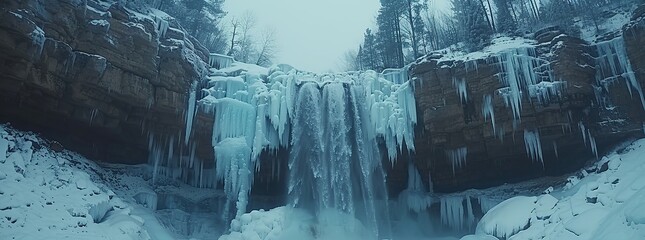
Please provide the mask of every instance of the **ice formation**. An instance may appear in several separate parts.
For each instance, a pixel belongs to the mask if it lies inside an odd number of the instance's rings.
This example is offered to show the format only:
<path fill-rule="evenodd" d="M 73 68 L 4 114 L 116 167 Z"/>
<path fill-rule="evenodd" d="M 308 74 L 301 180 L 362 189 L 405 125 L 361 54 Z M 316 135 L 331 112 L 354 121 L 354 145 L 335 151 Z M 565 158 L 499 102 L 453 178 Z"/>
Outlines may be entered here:
<path fill-rule="evenodd" d="M 408 181 L 406 189 L 400 193 L 399 198 L 399 203 L 403 204 L 407 209 L 412 211 L 416 213 L 420 213 L 430 207 L 432 203 L 432 199 L 429 195 L 433 191 L 426 192 L 423 182 L 419 173 L 415 165 L 411 163 L 408 166 Z"/>
<path fill-rule="evenodd" d="M 193 82 L 190 89 L 189 96 L 185 118 L 185 135 L 184 144 L 187 145 L 192 134 L 192 126 L 194 122 L 194 118 L 196 113 L 196 100 L 197 82 Z"/>
<path fill-rule="evenodd" d="M 455 230 L 462 230 L 471 228 L 475 222 L 475 218 L 471 200 L 470 197 L 454 196 L 447 196 L 441 198 L 440 211 L 441 223 Z M 466 205 L 464 208 L 464 201 Z"/>
<path fill-rule="evenodd" d="M 597 43 L 596 46 L 598 52 L 598 56 L 596 59 L 597 68 L 596 79 L 596 83 L 608 90 L 610 84 L 621 78 L 625 80 L 629 92 L 633 97 L 633 90 L 637 92 L 644 110 L 645 110 L 645 98 L 640 84 L 636 78 L 627 54 L 623 37 L 619 37 L 608 41 Z M 596 100 L 601 101 L 601 98 Z"/>
<path fill-rule="evenodd" d="M 539 161 L 544 167 L 543 155 L 539 132 L 538 130 L 531 131 L 525 130 L 524 133 L 524 140 L 526 151 L 529 157 L 534 161 Z"/>
<path fill-rule="evenodd" d="M 160 39 L 161 38 L 165 37 L 167 31 L 169 27 L 169 22 L 165 19 L 161 18 L 163 17 L 157 16 L 155 14 L 154 18 L 156 26 L 156 29 L 159 34 Z"/>
<path fill-rule="evenodd" d="M 452 83 L 456 90 L 458 95 L 461 102 L 464 103 L 468 101 L 468 97 L 467 90 L 466 80 L 462 78 L 462 79 L 453 78 Z"/>
<path fill-rule="evenodd" d="M 214 53 L 210 53 L 209 58 L 209 64 L 212 68 L 221 69 L 230 67 L 234 61 L 232 57 L 224 55 Z"/>
<path fill-rule="evenodd" d="M 453 175 L 455 175 L 457 169 L 459 169 L 465 167 L 467 158 L 467 154 L 468 152 L 467 147 L 463 147 L 459 148 L 450 150 L 446 150 L 446 156 L 451 163 L 452 165 Z"/>
<path fill-rule="evenodd" d="M 519 47 L 504 51 L 499 54 L 498 59 L 499 65 L 502 72 L 499 76 L 501 82 L 504 87 L 498 90 L 498 94 L 502 96 L 505 101 L 506 106 L 512 109 L 514 120 L 518 120 L 521 118 L 522 98 L 525 94 L 529 101 L 534 97 L 540 101 L 548 101 L 551 95 L 558 94 L 563 84 L 562 82 L 557 82 L 553 80 L 552 72 L 548 61 L 536 57 L 535 47 Z"/>
<path fill-rule="evenodd" d="M 590 129 L 587 129 L 582 122 L 579 122 L 578 125 L 580 131 L 585 145 L 586 147 L 588 143 L 591 153 L 597 158 L 598 158 L 598 154 L 596 142 L 595 138 L 592 135 Z"/>
<path fill-rule="evenodd" d="M 217 181 L 224 181 L 224 191 L 227 196 L 229 202 L 237 201 L 236 206 L 236 217 L 245 213 L 248 200 L 248 195 L 250 191 L 254 172 L 254 159 L 251 158 L 251 149 L 247 144 L 247 140 L 242 136 L 237 138 L 227 138 L 218 143 L 214 147 L 216 163 L 217 166 L 216 171 Z M 226 214 L 228 211 L 224 211 Z"/>
<path fill-rule="evenodd" d="M 407 79 L 407 69 L 396 70 L 389 69 L 380 74 L 372 71 L 331 74 L 315 74 L 302 72 L 285 65 L 279 65 L 265 71 L 232 70 L 238 67 L 226 68 L 209 77 L 208 88 L 202 92 L 206 95 L 200 102 L 200 109 L 215 116 L 212 139 L 216 154 L 217 180 L 224 182 L 225 191 L 231 202 L 237 201 L 237 217 L 245 212 L 248 194 L 253 182 L 253 173 L 259 169 L 259 156 L 263 151 L 273 152 L 280 148 L 289 149 L 290 180 L 288 184 L 289 200 L 291 205 L 309 208 L 317 212 L 330 208 L 335 208 L 362 220 L 370 229 L 382 231 L 376 227 L 385 219 L 381 210 L 386 208 L 376 199 L 385 197 L 384 175 L 380 160 L 378 138 L 383 139 L 389 157 L 392 162 L 401 151 L 414 151 L 414 127 L 417 118 L 413 90 Z"/>
<path fill-rule="evenodd" d="M 476 71 L 478 71 L 478 64 L 477 59 L 473 59 L 475 60 L 470 60 L 464 61 L 464 63 L 466 71 L 472 71 L 474 69 Z"/>
<path fill-rule="evenodd" d="M 490 118 L 492 125 L 493 132 L 496 133 L 495 119 L 494 106 L 492 100 L 492 96 L 490 95 L 485 95 L 483 100 L 482 115 L 483 115 L 485 120 L 489 119 Z"/>

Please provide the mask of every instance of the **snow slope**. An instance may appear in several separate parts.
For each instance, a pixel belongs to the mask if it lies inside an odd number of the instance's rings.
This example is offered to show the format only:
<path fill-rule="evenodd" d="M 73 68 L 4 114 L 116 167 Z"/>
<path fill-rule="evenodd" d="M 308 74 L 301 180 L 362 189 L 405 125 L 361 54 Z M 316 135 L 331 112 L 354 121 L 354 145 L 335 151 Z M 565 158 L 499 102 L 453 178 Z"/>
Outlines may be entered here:
<path fill-rule="evenodd" d="M 565 187 L 549 194 L 545 194 L 535 197 L 518 196 L 505 201 L 493 208 L 482 218 L 477 227 L 477 234 L 489 234 L 500 238 L 517 239 L 568 239 L 572 240 L 595 239 L 645 239 L 645 191 L 645 145 L 645 139 L 641 139 L 622 149 L 609 154 L 592 166 L 582 170 L 578 175 L 570 177 Z"/>
<path fill-rule="evenodd" d="M 0 239 L 177 239 L 176 235 L 171 234 L 159 221 L 152 210 L 143 206 L 128 196 L 126 189 L 131 189 L 133 194 L 150 188 L 141 176 L 130 178 L 124 175 L 117 175 L 104 169 L 95 163 L 75 153 L 65 150 L 57 143 L 42 139 L 35 134 L 18 131 L 6 125 L 0 125 Z"/>

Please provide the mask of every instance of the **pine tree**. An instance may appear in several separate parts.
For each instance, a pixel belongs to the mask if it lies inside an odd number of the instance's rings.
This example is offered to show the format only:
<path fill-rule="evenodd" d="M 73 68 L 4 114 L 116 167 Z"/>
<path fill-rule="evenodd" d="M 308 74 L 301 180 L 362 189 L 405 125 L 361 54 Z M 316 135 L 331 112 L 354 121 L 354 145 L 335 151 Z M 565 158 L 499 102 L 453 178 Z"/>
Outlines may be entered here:
<path fill-rule="evenodd" d="M 485 13 L 477 0 L 453 0 L 453 9 L 454 13 L 462 31 L 462 33 L 465 38 L 466 47 L 470 50 L 477 50 L 482 48 L 489 41 L 492 30 L 490 26 L 486 20 Z"/>
<path fill-rule="evenodd" d="M 495 5 L 497 8 L 497 31 L 501 33 L 514 33 L 517 29 L 517 25 L 515 21 L 511 15 L 511 11 L 509 9 L 510 5 L 508 0 L 495 0 Z"/>

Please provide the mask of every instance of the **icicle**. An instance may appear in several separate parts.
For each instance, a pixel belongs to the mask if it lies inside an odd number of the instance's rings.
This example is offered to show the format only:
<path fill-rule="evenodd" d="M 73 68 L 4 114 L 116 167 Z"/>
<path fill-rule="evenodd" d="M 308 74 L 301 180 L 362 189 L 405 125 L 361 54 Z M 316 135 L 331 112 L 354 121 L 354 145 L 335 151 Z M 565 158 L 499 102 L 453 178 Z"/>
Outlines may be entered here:
<path fill-rule="evenodd" d="M 558 148 L 557 143 L 558 142 L 554 141 L 552 143 L 554 150 L 554 154 L 555 152 L 556 159 L 559 159 Z"/>
<path fill-rule="evenodd" d="M 524 139 L 526 151 L 529 157 L 531 157 L 533 161 L 538 161 L 544 166 L 542 150 L 539 133 L 537 130 L 533 131 L 524 130 Z"/>
<path fill-rule="evenodd" d="M 548 94 L 557 93 L 561 84 L 554 83 L 551 72 L 550 65 L 547 61 L 535 57 L 535 49 L 532 47 L 524 47 L 502 52 L 498 57 L 498 61 L 503 74 L 499 74 L 500 78 L 500 83 L 505 87 L 498 90 L 498 94 L 504 98 L 507 107 L 511 107 L 515 121 L 519 121 L 521 117 L 522 99 L 522 94 L 527 91 L 530 97 L 532 87 L 534 95 L 540 93 L 540 99 L 544 98 L 548 99 Z M 545 68 L 548 75 L 548 79 L 545 83 L 539 84 L 543 78 L 537 74 L 536 69 Z"/>
<path fill-rule="evenodd" d="M 467 87 L 465 79 L 461 79 L 453 78 L 453 88 L 454 86 L 456 90 L 460 100 L 463 103 L 467 102 L 468 98 L 467 91 Z"/>
<path fill-rule="evenodd" d="M 440 198 L 440 216 L 442 224 L 452 229 L 457 230 L 463 230 L 472 228 L 476 220 L 474 214 L 474 210 L 469 196 L 445 196 Z M 466 203 L 466 207 L 464 210 L 464 200 Z"/>
<path fill-rule="evenodd" d="M 456 170 L 457 168 L 461 169 L 462 168 L 466 165 L 467 153 L 467 147 L 462 147 L 455 149 L 446 151 L 446 155 L 452 164 L 453 176 L 456 174 Z"/>
<path fill-rule="evenodd" d="M 431 206 L 432 202 L 432 198 L 426 193 L 421 177 L 417 169 L 413 163 L 408 163 L 408 180 L 407 187 L 399 196 L 399 201 L 403 203 L 406 207 L 408 209 L 417 213 L 427 210 Z"/>
<path fill-rule="evenodd" d="M 594 137 L 590 135 L 592 134 L 589 131 L 588 135 L 589 137 L 590 147 L 592 152 L 597 159 L 598 157 L 598 152 L 596 142 Z"/>
<path fill-rule="evenodd" d="M 169 22 L 166 20 L 158 16 L 155 16 L 155 19 L 156 29 L 159 34 L 159 39 L 164 38 L 169 27 Z"/>
<path fill-rule="evenodd" d="M 185 117 L 185 139 L 184 144 L 187 145 L 192 134 L 192 126 L 194 122 L 194 117 L 196 113 L 196 100 L 197 82 L 193 82 L 190 89 L 187 107 L 187 109 Z"/>
<path fill-rule="evenodd" d="M 495 118 L 494 107 L 492 101 L 492 96 L 490 95 L 485 95 L 483 101 L 482 115 L 483 115 L 486 121 L 489 117 L 491 120 L 493 132 L 495 135 L 496 131 L 495 122 Z"/>
<path fill-rule="evenodd" d="M 587 141 L 587 131 L 583 123 L 581 122 L 579 122 L 578 125 L 582 135 L 583 141 L 586 147 Z"/>
<path fill-rule="evenodd" d="M 632 95 L 634 89 L 638 94 L 643 108 L 645 111 L 645 97 L 642 89 L 636 77 L 628 57 L 624 43 L 623 37 L 619 37 L 609 41 L 597 43 L 596 47 L 599 55 L 596 61 L 597 66 L 596 81 L 599 86 L 604 86 L 608 91 L 607 85 L 621 77 L 625 80 L 630 95 Z"/>
<path fill-rule="evenodd" d="M 219 54 L 211 53 L 210 52 L 209 59 L 209 64 L 212 68 L 219 69 L 230 68 L 234 61 L 233 57 L 228 56 Z"/>

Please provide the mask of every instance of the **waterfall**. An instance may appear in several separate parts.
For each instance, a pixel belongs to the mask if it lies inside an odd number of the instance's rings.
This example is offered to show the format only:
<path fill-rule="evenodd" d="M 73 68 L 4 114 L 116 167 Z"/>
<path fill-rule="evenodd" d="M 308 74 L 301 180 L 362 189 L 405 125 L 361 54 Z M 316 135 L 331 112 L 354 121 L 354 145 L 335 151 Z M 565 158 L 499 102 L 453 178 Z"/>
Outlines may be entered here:
<path fill-rule="evenodd" d="M 343 211 L 361 220 L 365 226 L 374 231 L 378 235 L 384 234 L 382 222 L 388 219 L 387 213 L 380 210 L 387 209 L 386 198 L 385 180 L 375 137 L 366 134 L 367 122 L 362 120 L 368 114 L 364 99 L 365 91 L 361 87 L 337 82 L 326 84 L 321 91 L 315 83 L 305 83 L 298 92 L 292 131 L 292 144 L 289 161 L 290 174 L 289 189 L 289 201 L 292 206 L 305 208 L 318 212 L 331 208 Z"/>
<path fill-rule="evenodd" d="M 393 163 L 398 153 L 414 150 L 414 127 L 417 117 L 413 89 L 409 83 L 406 69 L 390 69 L 380 74 L 372 71 L 329 74 L 312 74 L 281 66 L 270 69 L 265 75 L 246 72 L 211 76 L 204 97 L 200 102 L 206 112 L 214 115 L 212 142 L 215 151 L 216 173 L 215 181 L 223 183 L 230 207 L 235 203 L 237 217 L 246 212 L 248 196 L 253 183 L 253 173 L 259 170 L 261 152 L 281 148 L 288 149 L 288 205 L 310 211 L 316 216 L 332 208 L 361 221 L 366 228 L 372 230 L 375 236 L 386 237 L 390 232 L 384 169 L 378 143 L 380 138 L 384 143 L 389 160 Z"/>

